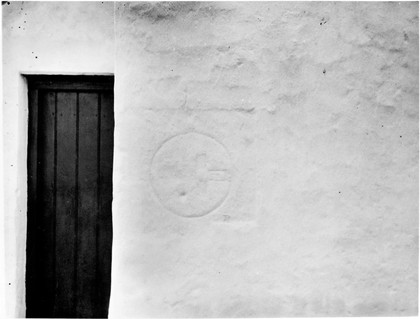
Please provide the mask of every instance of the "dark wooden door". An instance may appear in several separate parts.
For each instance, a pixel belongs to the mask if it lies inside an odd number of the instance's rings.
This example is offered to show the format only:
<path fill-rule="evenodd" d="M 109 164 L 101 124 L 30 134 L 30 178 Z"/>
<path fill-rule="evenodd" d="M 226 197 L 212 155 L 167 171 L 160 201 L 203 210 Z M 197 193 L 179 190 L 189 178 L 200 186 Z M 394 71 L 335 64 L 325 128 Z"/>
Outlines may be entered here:
<path fill-rule="evenodd" d="M 26 288 L 27 317 L 107 317 L 111 282 L 112 224 L 112 185 L 114 120 L 113 111 L 113 77 L 97 76 L 28 76 L 29 100 L 28 180 L 28 216 Z"/>

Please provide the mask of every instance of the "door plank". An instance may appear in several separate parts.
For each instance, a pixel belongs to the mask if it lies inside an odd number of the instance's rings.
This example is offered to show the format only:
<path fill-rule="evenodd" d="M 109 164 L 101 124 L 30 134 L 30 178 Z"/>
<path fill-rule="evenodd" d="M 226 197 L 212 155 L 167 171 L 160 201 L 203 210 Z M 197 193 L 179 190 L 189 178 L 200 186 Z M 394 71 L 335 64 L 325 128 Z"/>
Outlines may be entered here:
<path fill-rule="evenodd" d="M 74 317 L 75 313 L 75 305 L 76 277 L 75 262 L 77 246 L 77 226 L 76 219 L 78 207 L 77 206 L 77 159 L 78 155 L 77 144 L 77 93 L 71 93 L 57 92 L 57 160 L 56 171 L 57 175 L 56 196 L 56 206 L 57 210 L 56 225 L 56 231 L 58 235 L 56 238 L 56 290 L 55 317 Z"/>
<path fill-rule="evenodd" d="M 39 277 L 45 279 L 44 283 L 40 283 L 38 293 L 39 297 L 38 302 L 38 307 L 46 310 L 46 316 L 53 316 L 54 295 L 55 265 L 55 254 L 54 250 L 55 240 L 55 142 L 55 106 L 56 92 L 49 92 L 41 92 L 40 97 L 42 106 L 39 111 L 39 125 L 38 140 L 39 146 L 43 151 L 38 154 L 38 170 L 40 174 L 38 176 L 38 196 L 39 209 L 37 212 L 37 248 L 39 252 L 37 273 Z"/>
<path fill-rule="evenodd" d="M 78 237 L 77 282 L 78 282 L 77 299 L 77 308 L 76 312 L 79 317 L 92 317 L 96 314 L 95 307 L 97 304 L 96 281 L 97 266 L 97 238 L 96 233 L 97 229 L 98 203 L 98 169 L 99 159 L 98 144 L 99 140 L 98 135 L 98 93 L 79 93 L 79 187 L 78 192 L 79 192 Z"/>
<path fill-rule="evenodd" d="M 97 281 L 99 304 L 101 308 L 97 310 L 100 317 L 107 317 L 109 303 L 110 293 L 112 249 L 112 239 L 113 235 L 112 226 L 112 178 L 113 156 L 113 141 L 114 125 L 113 102 L 113 92 L 110 91 L 101 93 L 100 98 L 101 103 L 100 124 L 100 197 L 99 204 L 100 206 L 98 220 L 98 261 L 100 265 L 98 268 L 98 276 L 101 280 Z"/>
<path fill-rule="evenodd" d="M 27 163 L 28 173 L 28 210 L 27 245 L 27 251 L 26 284 L 27 316 L 30 317 L 36 317 L 39 311 L 37 305 L 39 304 L 36 292 L 37 283 L 39 278 L 36 272 L 37 251 L 36 226 L 37 221 L 36 217 L 37 211 L 37 199 L 36 195 L 37 191 L 37 165 L 38 161 L 37 157 L 38 143 L 38 90 L 30 90 L 28 97 L 30 105 L 29 111 L 28 136 L 28 159 Z"/>

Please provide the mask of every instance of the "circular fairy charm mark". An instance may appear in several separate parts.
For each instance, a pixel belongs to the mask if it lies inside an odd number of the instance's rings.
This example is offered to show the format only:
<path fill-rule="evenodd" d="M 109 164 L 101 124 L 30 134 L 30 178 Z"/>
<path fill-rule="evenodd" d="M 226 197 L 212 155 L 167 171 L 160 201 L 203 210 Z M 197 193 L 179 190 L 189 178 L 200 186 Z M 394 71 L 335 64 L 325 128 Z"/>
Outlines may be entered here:
<path fill-rule="evenodd" d="M 151 166 L 151 181 L 154 191 L 161 202 L 167 209 L 180 216 L 187 217 L 198 217 L 206 215 L 221 205 L 228 195 L 231 179 L 231 163 L 230 158 L 225 148 L 213 138 L 199 133 L 187 133 L 175 136 L 164 142 L 158 149 L 153 158 Z"/>

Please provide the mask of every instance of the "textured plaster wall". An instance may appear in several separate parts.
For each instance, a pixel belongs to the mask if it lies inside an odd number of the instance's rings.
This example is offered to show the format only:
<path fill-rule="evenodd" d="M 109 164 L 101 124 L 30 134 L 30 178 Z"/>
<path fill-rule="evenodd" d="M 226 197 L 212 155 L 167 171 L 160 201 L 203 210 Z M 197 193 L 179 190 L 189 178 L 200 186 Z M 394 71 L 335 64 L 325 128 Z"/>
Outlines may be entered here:
<path fill-rule="evenodd" d="M 1 210 L 4 220 L 0 233 L 5 236 L 5 248 L 2 252 L 6 258 L 5 281 L 1 283 L 6 295 L 5 308 L 8 316 L 25 317 L 25 269 L 26 247 L 27 173 L 26 169 L 27 147 L 27 121 L 28 111 L 26 82 L 21 73 L 50 74 L 114 73 L 114 52 L 113 3 L 107 2 L 85 3 L 71 2 L 30 2 L 12 1 L 2 5 L 3 31 L 3 100 L 2 104 L 3 128 L 4 201 Z"/>
<path fill-rule="evenodd" d="M 200 316 L 227 316 L 412 315 L 417 313 L 418 207 L 418 3 L 224 3 L 116 3 L 116 128 L 115 179 L 114 225 L 115 229 L 111 310 L 112 316 Z M 196 203 L 213 204 L 217 204 L 229 186 L 228 196 L 216 209 L 201 217 L 183 217 L 202 213 Z M 228 162 L 225 152 L 214 143 L 222 144 L 230 158 Z"/>
<path fill-rule="evenodd" d="M 114 230 L 112 285 L 110 312 L 111 317 L 165 316 L 170 317 L 406 315 L 417 315 L 418 205 L 418 3 L 263 3 L 239 2 L 195 3 L 98 3 L 13 3 L 3 6 L 3 79 L 4 95 L 4 121 L 6 197 L 5 205 L 8 276 L 18 281 L 9 288 L 9 314 L 21 316 L 24 308 L 23 281 L 26 220 L 26 126 L 27 108 L 20 71 L 79 72 L 115 72 L 115 138 L 113 218 Z"/>

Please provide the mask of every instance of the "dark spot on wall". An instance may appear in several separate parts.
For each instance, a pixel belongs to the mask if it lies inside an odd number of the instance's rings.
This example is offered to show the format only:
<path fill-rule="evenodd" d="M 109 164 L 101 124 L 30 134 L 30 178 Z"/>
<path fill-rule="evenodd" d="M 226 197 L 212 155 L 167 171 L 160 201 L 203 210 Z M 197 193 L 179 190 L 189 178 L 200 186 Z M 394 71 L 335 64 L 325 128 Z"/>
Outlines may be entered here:
<path fill-rule="evenodd" d="M 321 26 L 327 23 L 327 20 L 323 17 L 321 20 L 320 24 Z"/>
<path fill-rule="evenodd" d="M 35 56 L 36 59 L 39 57 Z"/>
<path fill-rule="evenodd" d="M 200 4 L 196 2 L 132 2 L 129 6 L 131 12 L 132 12 L 141 18 L 147 19 L 153 22 L 159 22 L 163 20 L 173 20 L 178 17 L 180 17 L 193 10 Z"/>
<path fill-rule="evenodd" d="M 10 5 L 10 2 L 8 1 L 2 1 L 2 5 L 6 5 L 4 4 Z"/>
<path fill-rule="evenodd" d="M 404 32 L 404 40 L 407 41 L 409 40 L 409 38 L 406 32 Z"/>
<path fill-rule="evenodd" d="M 389 51 L 393 53 L 398 53 L 403 52 L 403 49 L 399 48 L 390 48 Z"/>
<path fill-rule="evenodd" d="M 339 191 L 339 194 L 341 194 L 341 191 Z"/>
<path fill-rule="evenodd" d="M 128 5 L 131 12 L 141 19 L 142 18 L 146 19 L 154 23 L 169 21 L 191 19 L 205 18 L 207 17 L 213 19 L 230 13 L 236 9 L 227 9 L 215 3 L 182 1 L 177 2 L 132 2 Z"/>
<path fill-rule="evenodd" d="M 7 283 L 10 285 L 11 285 L 11 283 Z"/>
<path fill-rule="evenodd" d="M 217 50 L 220 52 L 224 52 L 223 53 L 228 51 L 230 48 L 230 46 L 219 46 L 218 48 L 217 46 Z"/>
<path fill-rule="evenodd" d="M 402 135 L 400 135 L 400 138 L 402 138 Z"/>
<path fill-rule="evenodd" d="M 323 73 L 325 76 L 326 72 L 326 69 L 323 69 Z"/>
<path fill-rule="evenodd" d="M 378 106 L 378 110 L 386 114 L 391 114 L 395 112 L 396 110 L 396 108 L 394 106 L 390 105 L 385 105 L 379 104 Z"/>

